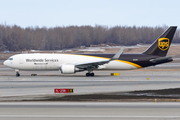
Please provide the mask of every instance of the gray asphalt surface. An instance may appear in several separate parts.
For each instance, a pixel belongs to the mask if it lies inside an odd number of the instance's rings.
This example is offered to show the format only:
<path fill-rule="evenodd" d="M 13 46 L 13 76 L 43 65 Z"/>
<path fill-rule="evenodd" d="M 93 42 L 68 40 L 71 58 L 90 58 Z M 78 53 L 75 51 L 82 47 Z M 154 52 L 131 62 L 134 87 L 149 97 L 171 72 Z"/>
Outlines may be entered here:
<path fill-rule="evenodd" d="M 126 103 L 112 102 L 114 103 L 106 102 L 100 102 L 96 103 L 90 102 L 25 102 L 21 103 L 17 102 L 5 103 L 7 102 L 4 102 L 0 103 L 0 119 L 3 120 L 8 120 L 12 119 L 16 120 L 29 119 L 42 120 L 57 119 L 70 120 L 68 119 L 79 120 L 89 119 L 98 120 L 118 119 L 129 120 L 161 120 L 180 119 L 180 113 L 179 115 L 180 107 L 180 103 L 138 103 L 140 102 L 132 103 Z"/>
<path fill-rule="evenodd" d="M 14 70 L 7 68 L 2 65 L 0 68 L 0 101 L 9 100 L 24 100 L 41 99 L 45 96 L 63 96 L 67 94 L 54 94 L 54 88 L 74 88 L 74 93 L 68 95 L 99 93 L 118 92 L 140 90 L 163 89 L 172 88 L 176 88 L 180 87 L 180 83 L 179 64 L 166 64 L 158 67 L 154 69 L 169 69 L 173 69 L 173 71 L 169 70 L 157 71 L 152 71 L 148 69 L 153 69 L 153 67 L 146 69 L 148 70 L 143 69 L 139 71 L 95 71 L 96 75 L 95 77 L 85 77 L 85 72 L 74 74 L 76 75 L 61 75 L 59 71 L 21 71 L 21 77 L 15 77 L 15 73 Z M 69 119 L 78 120 L 90 119 L 97 120 L 108 120 L 110 119 L 117 120 L 121 119 L 126 120 L 163 120 L 180 119 L 180 103 L 176 102 L 177 103 L 152 103 L 139 103 L 111 102 L 113 103 L 105 102 L 40 102 L 0 102 L 0 120 L 43 120 L 47 120 L 51 119 L 56 120 L 62 119 L 65 120 L 71 120 Z M 111 76 L 109 74 L 115 72 L 120 73 L 120 76 Z M 33 73 L 37 74 L 39 76 L 29 76 Z"/>
<path fill-rule="evenodd" d="M 143 69 L 139 71 L 95 71 L 96 76 L 92 77 L 85 77 L 86 72 L 82 72 L 72 75 L 63 75 L 58 71 L 20 71 L 21 75 L 20 77 L 15 77 L 15 73 L 13 69 L 8 68 L 4 67 L 0 67 L 0 84 L 1 82 L 0 89 L 0 100 L 9 100 L 16 99 L 14 100 L 25 99 L 32 99 L 36 98 L 37 99 L 47 95 L 54 96 L 63 96 L 67 94 L 54 94 L 54 88 L 74 88 L 74 94 L 84 94 L 99 93 L 118 92 L 129 91 L 142 90 L 165 89 L 172 88 L 176 88 L 180 87 L 180 71 L 178 71 L 178 67 L 180 64 L 174 63 L 176 64 L 166 64 L 156 67 L 162 69 L 168 68 L 169 69 L 173 69 L 173 71 L 166 70 L 160 71 L 151 71 L 147 70 L 152 68 Z M 110 74 L 115 72 L 120 73 L 120 76 L 110 76 Z M 33 73 L 37 74 L 39 76 L 29 76 Z"/>

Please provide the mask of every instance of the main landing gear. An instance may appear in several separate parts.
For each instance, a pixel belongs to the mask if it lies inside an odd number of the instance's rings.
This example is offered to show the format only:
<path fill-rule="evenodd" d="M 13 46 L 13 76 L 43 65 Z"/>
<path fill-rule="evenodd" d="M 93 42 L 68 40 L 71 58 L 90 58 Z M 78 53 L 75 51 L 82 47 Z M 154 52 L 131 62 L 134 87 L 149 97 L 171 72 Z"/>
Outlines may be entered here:
<path fill-rule="evenodd" d="M 87 77 L 96 75 L 93 73 L 88 73 L 90 72 L 86 73 L 86 75 Z"/>
<path fill-rule="evenodd" d="M 87 69 L 88 73 L 86 73 L 86 77 L 92 76 L 93 77 L 95 75 L 92 71 L 94 70 L 91 68 L 89 68 Z"/>

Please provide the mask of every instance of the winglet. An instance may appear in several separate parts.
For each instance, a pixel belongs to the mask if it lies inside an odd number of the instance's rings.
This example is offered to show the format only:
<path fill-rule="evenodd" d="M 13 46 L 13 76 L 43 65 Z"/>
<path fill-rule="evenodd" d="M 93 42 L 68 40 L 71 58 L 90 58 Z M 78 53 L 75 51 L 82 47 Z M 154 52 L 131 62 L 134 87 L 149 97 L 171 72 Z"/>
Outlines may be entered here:
<path fill-rule="evenodd" d="M 120 56 L 123 52 L 124 48 L 121 48 L 109 61 L 115 60 L 119 59 Z"/>

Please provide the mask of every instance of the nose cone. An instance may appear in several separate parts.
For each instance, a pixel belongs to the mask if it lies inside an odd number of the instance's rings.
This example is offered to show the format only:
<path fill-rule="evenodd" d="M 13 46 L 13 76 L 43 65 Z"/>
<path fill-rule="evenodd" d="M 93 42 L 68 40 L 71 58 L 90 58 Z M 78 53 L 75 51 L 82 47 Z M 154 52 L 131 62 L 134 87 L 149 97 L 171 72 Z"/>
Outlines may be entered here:
<path fill-rule="evenodd" d="M 7 60 L 2 63 L 6 66 L 8 66 L 8 61 Z"/>

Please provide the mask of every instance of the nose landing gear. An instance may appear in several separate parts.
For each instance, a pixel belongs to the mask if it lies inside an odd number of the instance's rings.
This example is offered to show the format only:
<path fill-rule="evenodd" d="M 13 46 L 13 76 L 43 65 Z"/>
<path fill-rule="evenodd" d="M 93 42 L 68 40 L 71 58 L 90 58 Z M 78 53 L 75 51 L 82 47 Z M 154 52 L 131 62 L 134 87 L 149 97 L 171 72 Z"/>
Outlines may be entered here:
<path fill-rule="evenodd" d="M 16 70 L 16 77 L 19 77 L 20 75 L 19 70 L 16 69 L 15 72 Z"/>
<path fill-rule="evenodd" d="M 16 74 L 16 77 L 19 77 L 20 75 L 18 71 Z"/>

